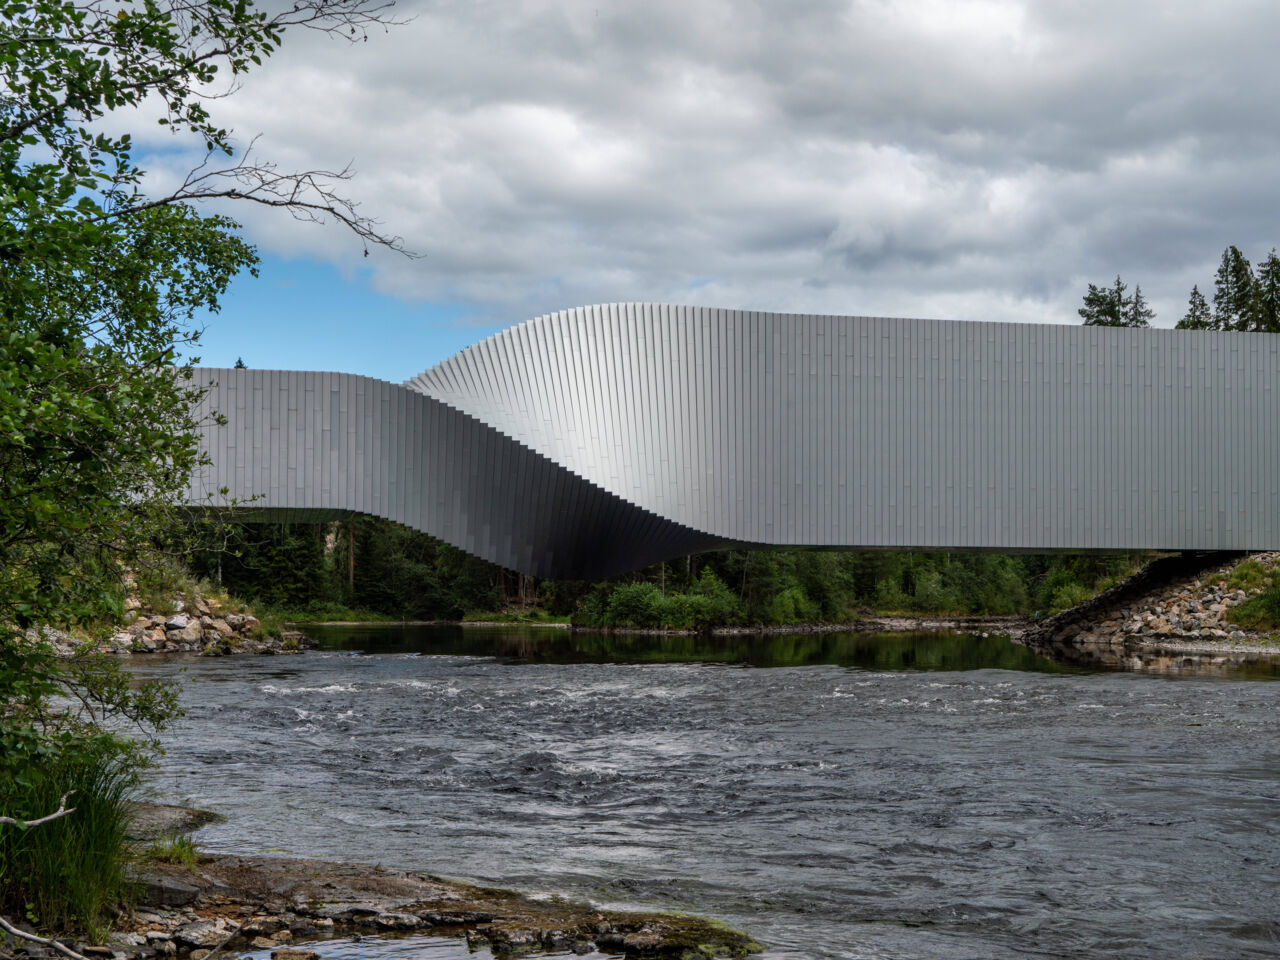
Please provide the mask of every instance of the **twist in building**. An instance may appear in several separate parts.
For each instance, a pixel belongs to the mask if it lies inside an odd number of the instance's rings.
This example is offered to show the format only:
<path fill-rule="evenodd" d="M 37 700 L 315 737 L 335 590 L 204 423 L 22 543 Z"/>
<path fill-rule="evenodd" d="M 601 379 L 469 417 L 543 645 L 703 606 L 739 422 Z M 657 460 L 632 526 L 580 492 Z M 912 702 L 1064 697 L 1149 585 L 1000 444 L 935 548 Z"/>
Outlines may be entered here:
<path fill-rule="evenodd" d="M 1260 549 L 1280 547 L 1279 338 L 1272 335 L 778 314 L 633 303 L 581 308 L 543 316 L 491 337 L 400 385 L 348 374 L 203 368 L 197 378 L 211 385 L 202 405 L 227 417 L 225 426 L 207 425 L 202 443 L 213 463 L 192 480 L 192 503 L 256 497 L 247 509 L 276 520 L 375 514 L 423 531 L 502 566 L 543 577 L 598 578 L 691 552 L 730 546 L 1023 550 Z"/>

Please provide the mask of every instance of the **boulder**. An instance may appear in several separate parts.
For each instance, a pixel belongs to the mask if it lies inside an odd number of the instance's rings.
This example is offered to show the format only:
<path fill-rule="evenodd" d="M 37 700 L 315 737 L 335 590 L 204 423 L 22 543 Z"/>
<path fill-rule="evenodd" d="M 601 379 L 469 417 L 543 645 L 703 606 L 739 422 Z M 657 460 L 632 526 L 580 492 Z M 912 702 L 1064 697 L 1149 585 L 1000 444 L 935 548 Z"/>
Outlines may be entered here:
<path fill-rule="evenodd" d="M 200 893 L 200 888 L 160 874 L 146 874 L 136 879 L 139 903 L 153 906 L 184 906 L 195 902 Z"/>
<path fill-rule="evenodd" d="M 225 620 L 221 618 L 215 618 L 211 620 L 210 627 L 221 636 L 226 637 L 231 636 L 234 632 Z"/>
<path fill-rule="evenodd" d="M 170 641 L 175 642 L 179 644 L 197 642 L 202 638 L 202 631 L 198 622 L 192 622 L 180 629 L 170 629 L 166 631 L 166 638 Z"/>
<path fill-rule="evenodd" d="M 183 613 L 178 613 L 166 618 L 165 623 L 166 630 L 182 630 L 188 627 L 191 621 L 190 617 Z"/>

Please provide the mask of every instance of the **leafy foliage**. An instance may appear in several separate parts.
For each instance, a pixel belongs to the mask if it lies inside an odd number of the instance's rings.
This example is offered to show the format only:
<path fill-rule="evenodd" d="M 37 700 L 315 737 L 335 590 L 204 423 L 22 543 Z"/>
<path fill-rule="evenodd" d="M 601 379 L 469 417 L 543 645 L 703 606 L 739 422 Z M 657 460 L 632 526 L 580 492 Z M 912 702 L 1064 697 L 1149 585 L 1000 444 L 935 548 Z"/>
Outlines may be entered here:
<path fill-rule="evenodd" d="M 193 201 L 223 197 L 282 207 L 305 219 L 337 219 L 367 242 L 397 245 L 334 193 L 319 171 L 288 174 L 244 158 L 226 168 L 203 164 L 167 195 L 148 196 L 129 133 L 107 134 L 109 114 L 132 115 L 144 102 L 161 106 L 163 125 L 203 145 L 210 155 L 233 155 L 230 133 L 214 124 L 207 105 L 234 88 L 234 79 L 274 51 L 287 27 L 300 26 L 357 34 L 379 20 L 380 0 L 299 0 L 269 13 L 244 0 L 0 0 L 0 813 L 29 817 L 71 784 L 79 791 L 76 812 L 30 835 L 7 829 L 0 839 L 0 911 L 33 912 L 43 924 L 73 923 L 95 932 L 120 881 L 120 804 L 145 756 L 144 745 L 113 732 L 126 724 L 150 736 L 178 711 L 172 689 L 131 685 L 114 664 L 95 655 L 60 661 L 38 632 L 48 627 L 90 623 L 120 613 L 122 568 L 140 560 L 197 463 L 192 405 L 201 393 L 181 355 L 196 339 L 191 327 L 196 310 L 214 310 L 232 277 L 255 264 L 255 254 L 228 216 L 198 211 Z"/>

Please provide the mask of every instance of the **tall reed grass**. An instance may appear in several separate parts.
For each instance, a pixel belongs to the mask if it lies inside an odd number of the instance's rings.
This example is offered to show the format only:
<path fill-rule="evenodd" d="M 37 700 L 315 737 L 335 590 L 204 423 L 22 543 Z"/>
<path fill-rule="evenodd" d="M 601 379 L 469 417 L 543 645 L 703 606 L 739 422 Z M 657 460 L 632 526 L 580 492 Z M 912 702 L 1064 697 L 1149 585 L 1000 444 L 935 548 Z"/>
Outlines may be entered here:
<path fill-rule="evenodd" d="M 103 737 L 99 744 L 51 760 L 41 768 L 0 786 L 0 813 L 23 820 L 41 817 L 55 811 L 64 792 L 75 790 L 67 805 L 75 810 L 63 818 L 28 829 L 0 824 L 0 908 L 11 918 L 24 919 L 42 929 L 62 933 L 76 931 L 98 942 L 108 930 L 111 911 L 126 893 L 125 864 L 129 854 L 126 835 L 129 817 L 129 797 L 136 780 L 133 764 Z"/>

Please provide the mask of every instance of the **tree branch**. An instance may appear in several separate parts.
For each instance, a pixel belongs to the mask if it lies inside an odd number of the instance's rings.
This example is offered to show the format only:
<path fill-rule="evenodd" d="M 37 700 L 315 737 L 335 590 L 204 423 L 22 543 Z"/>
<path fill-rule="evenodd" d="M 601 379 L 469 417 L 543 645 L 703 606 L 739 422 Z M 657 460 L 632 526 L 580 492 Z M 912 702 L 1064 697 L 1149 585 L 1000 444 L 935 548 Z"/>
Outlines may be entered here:
<path fill-rule="evenodd" d="M 0 815 L 0 824 L 16 825 L 23 829 L 34 827 L 56 820 L 75 812 L 76 807 L 68 809 L 66 805 L 68 797 L 76 791 L 72 790 L 62 795 L 58 809 L 55 812 L 40 818 L 26 821 Z M 38 941 L 45 943 L 47 941 Z"/>
<path fill-rule="evenodd" d="M 260 205 L 287 209 L 295 219 L 320 223 L 329 217 L 344 225 L 363 241 L 366 256 L 370 245 L 383 246 L 412 259 L 419 257 L 404 248 L 403 238 L 380 233 L 381 221 L 358 214 L 357 203 L 335 192 L 333 182 L 349 181 L 354 173 L 349 165 L 340 170 L 314 170 L 281 173 L 275 163 L 251 159 L 256 137 L 246 150 L 240 162 L 231 168 L 206 170 L 209 157 L 186 177 L 182 185 L 167 196 L 118 207 L 88 219 L 92 222 L 123 219 L 157 207 L 181 203 L 219 199 L 247 200 Z"/>
<path fill-rule="evenodd" d="M 0 915 L 0 927 L 12 936 L 51 948 L 73 960 L 88 960 L 83 955 L 67 947 L 57 940 L 44 938 L 21 930 L 15 927 L 4 917 Z"/>

